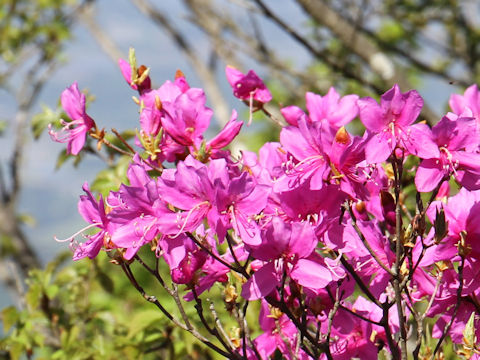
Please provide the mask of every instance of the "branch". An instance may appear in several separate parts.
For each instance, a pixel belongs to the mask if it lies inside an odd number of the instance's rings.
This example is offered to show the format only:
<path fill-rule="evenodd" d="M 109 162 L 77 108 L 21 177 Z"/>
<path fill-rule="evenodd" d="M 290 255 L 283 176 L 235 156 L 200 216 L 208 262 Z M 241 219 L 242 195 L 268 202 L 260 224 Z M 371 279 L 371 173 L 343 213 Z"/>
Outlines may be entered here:
<path fill-rule="evenodd" d="M 400 286 L 401 278 L 401 259 L 404 252 L 403 241 L 403 235 L 400 194 L 401 190 L 401 181 L 403 170 L 402 163 L 403 159 L 397 159 L 395 156 L 392 162 L 394 171 L 395 181 L 395 199 L 396 205 L 395 209 L 396 219 L 396 228 L 395 232 L 396 236 L 395 251 L 396 256 L 393 268 L 394 277 L 393 278 L 393 285 L 395 296 L 395 300 L 397 307 L 400 331 L 401 360 L 407 360 L 407 335 L 405 318 L 403 305 L 402 302 L 402 294 Z"/>
<path fill-rule="evenodd" d="M 391 269 L 385 265 L 371 247 L 364 235 L 360 229 L 357 224 L 355 215 L 351 207 L 350 201 L 347 200 L 346 205 L 347 203 L 347 208 L 351 218 L 352 225 L 363 244 L 370 254 L 376 261 L 378 265 L 390 275 L 392 276 L 394 275 Z"/>
<path fill-rule="evenodd" d="M 341 41 L 343 45 L 367 63 L 372 71 L 377 74 L 390 85 L 397 83 L 402 89 L 410 89 L 412 87 L 404 73 L 400 72 L 397 66 L 387 56 L 381 48 L 368 37 L 359 31 L 357 27 L 347 20 L 323 1 L 313 0 L 296 0 L 299 4 L 309 16 L 319 23 L 328 28 L 337 39 Z M 437 116 L 428 107 L 424 106 L 422 110 L 422 115 L 431 126 L 437 121 Z M 262 0 L 256 0 L 258 3 Z M 383 89 L 379 94 L 384 92 Z"/>
<path fill-rule="evenodd" d="M 321 61 L 322 61 L 334 70 L 347 78 L 355 80 L 363 84 L 378 93 L 383 93 L 384 89 L 373 83 L 354 71 L 350 69 L 350 67 L 339 64 L 337 60 L 329 57 L 326 52 L 316 48 L 306 39 L 284 21 L 277 16 L 264 4 L 262 0 L 254 0 L 263 12 L 264 15 L 272 20 L 282 29 L 286 32 L 301 45 L 307 49 L 314 57 Z"/>
<path fill-rule="evenodd" d="M 446 337 L 455 319 L 462 300 L 463 282 L 463 272 L 465 260 L 465 256 L 461 256 L 461 261 L 458 268 L 458 272 L 459 286 L 457 289 L 457 299 L 453 313 L 451 318 L 449 322 L 443 331 L 441 336 L 436 346 L 431 359 L 435 359 L 435 355 L 439 350 L 443 341 Z"/>
<path fill-rule="evenodd" d="M 200 58 L 197 51 L 195 51 L 184 36 L 172 24 L 165 15 L 155 8 L 146 0 L 131 0 L 134 5 L 145 15 L 153 21 L 157 25 L 168 33 L 178 47 L 189 61 L 203 83 L 206 91 L 214 109 L 218 122 L 222 127 L 230 120 L 230 113 L 229 108 L 218 85 L 214 74 Z"/>
<path fill-rule="evenodd" d="M 100 46 L 104 53 L 107 54 L 114 63 L 117 64 L 118 59 L 126 57 L 125 55 L 118 47 L 111 37 L 108 36 L 98 24 L 95 19 L 95 10 L 93 2 L 89 2 L 79 13 L 78 12 L 80 21 L 84 24 L 86 29 L 90 32 L 92 36 L 95 40 Z"/>
<path fill-rule="evenodd" d="M 230 359 L 230 354 L 221 349 L 199 333 L 193 328 L 189 328 L 183 324 L 165 309 L 155 296 L 147 295 L 142 286 L 139 284 L 130 268 L 130 266 L 124 262 L 119 265 L 121 265 L 122 269 L 129 280 L 136 290 L 141 294 L 143 298 L 149 302 L 153 303 L 165 316 L 177 326 L 182 329 L 190 333 L 199 340 L 210 348 L 218 353 L 223 356 Z"/>

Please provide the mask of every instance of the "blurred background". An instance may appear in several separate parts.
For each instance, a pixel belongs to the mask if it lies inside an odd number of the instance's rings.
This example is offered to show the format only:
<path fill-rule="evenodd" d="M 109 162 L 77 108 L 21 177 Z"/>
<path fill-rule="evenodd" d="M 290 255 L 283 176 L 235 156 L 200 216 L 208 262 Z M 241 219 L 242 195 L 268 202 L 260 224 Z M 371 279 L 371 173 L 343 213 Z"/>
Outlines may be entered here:
<path fill-rule="evenodd" d="M 181 68 L 191 86 L 205 88 L 210 106 L 214 109 L 217 130 L 228 121 L 232 108 L 244 111 L 246 107 L 233 97 L 224 75 L 225 64 L 230 64 L 243 71 L 253 69 L 264 78 L 274 94 L 273 113 L 283 106 L 294 104 L 304 108 L 304 92 L 311 91 L 324 95 L 332 85 L 342 94 L 355 92 L 363 96 L 377 97 L 398 82 L 403 92 L 415 87 L 426 101 L 421 117 L 433 125 L 448 108 L 448 96 L 480 81 L 480 3 L 475 0 L 408 0 L 404 1 L 356 0 L 162 0 L 96 0 L 0 0 L 0 282 L 0 308 L 11 304 L 21 306 L 20 298 L 25 290 L 24 281 L 30 269 L 44 266 L 68 246 L 54 242 L 53 235 L 64 239 L 85 225 L 76 208 L 83 182 L 92 182 L 98 172 L 107 166 L 98 158 L 86 153 L 79 162 L 69 159 L 57 170 L 56 165 L 63 146 L 50 140 L 45 128 L 47 122 L 59 120 L 57 110 L 60 93 L 74 81 L 95 98 L 87 110 L 101 128 L 123 130 L 138 127 L 137 106 L 129 99 L 135 94 L 125 82 L 116 63 L 119 57 L 127 58 L 129 47 L 135 47 L 138 63 L 150 67 L 154 87 L 173 77 L 176 70 Z M 261 142 L 275 139 L 278 129 L 264 119 L 257 119 L 240 141 L 255 150 Z M 248 120 L 248 112 L 241 112 L 243 118 Z"/>

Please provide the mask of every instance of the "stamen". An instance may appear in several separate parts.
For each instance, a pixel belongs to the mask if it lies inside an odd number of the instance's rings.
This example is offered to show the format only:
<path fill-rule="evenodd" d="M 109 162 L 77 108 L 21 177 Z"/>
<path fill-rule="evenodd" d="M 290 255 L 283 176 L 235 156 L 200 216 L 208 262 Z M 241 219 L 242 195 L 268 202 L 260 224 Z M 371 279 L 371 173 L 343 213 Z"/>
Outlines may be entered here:
<path fill-rule="evenodd" d="M 103 223 L 92 223 L 78 231 L 68 238 L 64 239 L 58 239 L 55 235 L 54 237 L 55 241 L 60 242 L 66 242 L 71 241 L 77 236 L 81 234 L 87 230 L 102 224 Z"/>
<path fill-rule="evenodd" d="M 178 236 L 182 234 L 192 213 L 203 205 L 207 204 L 208 206 L 208 201 L 204 201 L 196 205 L 191 209 L 189 210 L 185 219 L 179 231 L 174 235 L 169 237 L 173 239 L 177 238 Z"/>
<path fill-rule="evenodd" d="M 249 120 L 247 124 L 247 126 L 250 126 L 253 120 L 253 98 L 254 92 L 250 92 L 249 103 Z"/>

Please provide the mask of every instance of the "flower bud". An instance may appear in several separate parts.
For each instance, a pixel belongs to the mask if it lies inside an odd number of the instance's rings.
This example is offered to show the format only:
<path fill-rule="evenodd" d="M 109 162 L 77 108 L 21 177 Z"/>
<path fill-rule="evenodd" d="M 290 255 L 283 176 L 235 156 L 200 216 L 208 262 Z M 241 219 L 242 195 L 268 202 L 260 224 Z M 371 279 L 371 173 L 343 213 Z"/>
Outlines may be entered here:
<path fill-rule="evenodd" d="M 445 215 L 443 207 L 442 207 L 439 212 L 438 207 L 436 210 L 436 214 L 434 222 L 435 236 L 434 238 L 435 244 L 439 244 L 445 237 L 447 235 L 448 225 L 448 224 L 445 219 Z"/>
<path fill-rule="evenodd" d="M 337 132 L 335 136 L 335 142 L 346 145 L 350 143 L 351 139 L 350 136 L 346 130 L 344 126 L 342 126 Z"/>

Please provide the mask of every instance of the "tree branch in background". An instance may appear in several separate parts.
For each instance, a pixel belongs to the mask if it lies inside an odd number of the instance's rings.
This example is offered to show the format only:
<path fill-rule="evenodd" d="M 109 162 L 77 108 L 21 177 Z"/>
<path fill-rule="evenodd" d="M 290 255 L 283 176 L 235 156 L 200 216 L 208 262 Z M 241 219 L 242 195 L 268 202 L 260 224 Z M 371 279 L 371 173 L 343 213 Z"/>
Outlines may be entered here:
<path fill-rule="evenodd" d="M 192 47 L 186 37 L 182 35 L 162 12 L 152 6 L 148 1 L 142 0 L 132 0 L 132 2 L 140 11 L 168 34 L 189 61 L 202 82 L 209 99 L 212 103 L 218 121 L 221 126 L 225 125 L 230 120 L 230 110 L 217 83 L 214 73 L 206 64 Z"/>
<path fill-rule="evenodd" d="M 20 299 L 23 294 L 22 287 L 18 285 L 26 278 L 30 269 L 41 266 L 41 261 L 25 235 L 18 217 L 18 203 L 22 185 L 21 169 L 24 152 L 27 144 L 30 112 L 46 82 L 58 66 L 58 55 L 62 46 L 62 35 L 56 32 L 62 25 L 66 29 L 74 23 L 76 11 L 84 5 L 83 1 L 73 9 L 65 8 L 36 8 L 37 4 L 17 1 L 11 1 L 5 21 L 0 28 L 0 38 L 6 41 L 0 44 L 0 53 L 6 59 L 2 64 L 6 70 L 0 74 L 0 85 L 13 95 L 17 106 L 17 111 L 11 122 L 14 139 L 8 164 L 8 172 L 0 171 L 0 235 L 2 241 L 0 245 L 0 277 L 14 296 Z M 38 11 L 37 23 L 23 29 L 24 41 L 16 41 L 18 34 L 10 29 L 10 25 L 16 26 L 27 18 L 23 14 L 29 11 Z M 15 87 L 9 82 L 14 75 L 20 77 L 15 79 Z M 47 26 L 52 26 L 51 32 L 44 35 Z"/>

